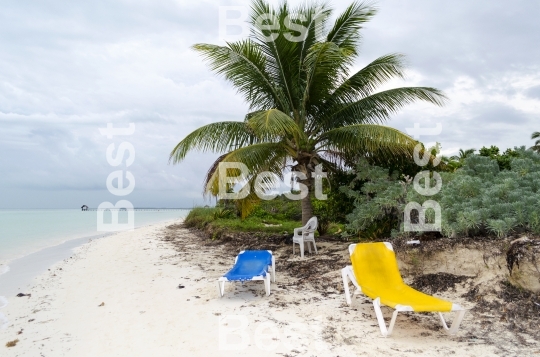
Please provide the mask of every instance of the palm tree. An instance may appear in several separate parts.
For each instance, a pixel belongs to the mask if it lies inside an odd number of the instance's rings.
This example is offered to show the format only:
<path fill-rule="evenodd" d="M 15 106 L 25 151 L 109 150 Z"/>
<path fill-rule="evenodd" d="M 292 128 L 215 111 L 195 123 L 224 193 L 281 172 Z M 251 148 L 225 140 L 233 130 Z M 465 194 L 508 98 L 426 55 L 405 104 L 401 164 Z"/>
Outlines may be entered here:
<path fill-rule="evenodd" d="M 462 167 L 462 163 L 456 160 L 455 161 L 456 156 L 449 157 L 445 156 L 441 156 L 441 161 L 444 165 L 446 170 L 451 172 L 455 172 L 458 169 Z"/>
<path fill-rule="evenodd" d="M 540 153 L 540 132 L 533 132 L 532 136 L 531 134 L 531 139 L 539 139 L 535 141 L 535 145 L 530 148 L 531 149 L 536 152 Z"/>
<path fill-rule="evenodd" d="M 473 148 L 465 150 L 461 149 L 460 149 L 457 156 L 455 155 L 449 158 L 452 160 L 457 161 L 458 161 L 461 163 L 468 157 L 474 154 L 476 150 Z"/>
<path fill-rule="evenodd" d="M 286 1 L 274 9 L 266 0 L 253 0 L 249 22 L 252 27 L 250 38 L 221 46 L 209 44 L 197 44 L 192 47 L 203 56 L 212 70 L 233 84 L 250 106 L 244 121 L 215 122 L 197 129 L 180 141 L 170 154 L 170 160 L 175 164 L 183 160 L 190 149 L 223 153 L 210 168 L 205 180 L 205 191 L 217 195 L 219 184 L 218 165 L 222 162 L 241 162 L 251 170 L 246 184 L 252 185 L 258 172 L 269 171 L 281 178 L 285 169 L 303 173 L 307 178 L 298 180 L 312 192 L 314 187 L 313 174 L 315 165 L 322 164 L 325 171 L 340 170 L 346 157 L 364 156 L 393 157 L 400 155 L 410 155 L 417 141 L 397 130 L 383 125 L 391 115 L 406 105 L 420 100 L 439 105 L 444 103 L 445 97 L 438 89 L 427 87 L 405 87 L 376 91 L 391 79 L 404 77 L 404 57 L 399 54 L 389 54 L 378 58 L 355 73 L 350 74 L 351 66 L 359 55 L 360 31 L 365 23 L 375 15 L 376 11 L 372 6 L 354 2 L 329 26 L 332 10 L 327 4 L 305 5 L 292 9 Z M 312 215 L 310 195 L 302 198 L 302 220 L 304 224 Z M 253 193 L 242 200 L 242 215 L 246 214 L 257 198 Z M 278 30 L 268 30 L 270 21 L 258 21 L 266 13 L 280 25 Z M 303 26 L 304 32 L 291 30 L 294 26 Z"/>
<path fill-rule="evenodd" d="M 465 150 L 461 149 L 459 150 L 458 155 L 455 155 L 450 157 L 442 156 L 442 161 L 446 166 L 446 170 L 451 171 L 449 172 L 454 172 L 460 168 L 463 167 L 465 159 L 474 154 L 476 150 L 473 148 Z"/>

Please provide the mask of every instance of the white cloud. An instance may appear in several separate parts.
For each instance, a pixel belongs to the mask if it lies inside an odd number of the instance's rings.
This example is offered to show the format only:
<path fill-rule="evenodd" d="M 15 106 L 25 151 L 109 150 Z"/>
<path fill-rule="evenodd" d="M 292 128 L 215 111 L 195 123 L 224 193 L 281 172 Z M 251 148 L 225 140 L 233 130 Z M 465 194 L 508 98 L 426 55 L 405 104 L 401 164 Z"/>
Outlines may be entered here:
<path fill-rule="evenodd" d="M 218 155 L 192 153 L 179 166 L 168 165 L 168 155 L 177 142 L 200 125 L 222 120 L 242 120 L 248 108 L 233 88 L 209 70 L 190 46 L 199 42 L 218 43 L 218 6 L 233 5 L 249 6 L 250 1 L 117 1 L 11 1 L 3 1 L 0 20 L 0 91 L 0 207 L 73 207 L 85 203 L 95 205 L 112 197 L 105 189 L 105 179 L 113 169 L 105 160 L 105 149 L 111 141 L 99 135 L 98 128 L 112 122 L 119 126 L 135 121 L 137 129 L 134 135 L 126 139 L 134 145 L 138 157 L 131 168 L 138 184 L 131 198 L 136 206 L 191 206 L 193 202 L 202 203 L 202 180 L 209 166 Z M 444 90 L 451 101 L 443 108 L 420 103 L 407 108 L 387 124 L 403 129 L 419 122 L 427 126 L 441 120 L 445 131 L 435 140 L 442 142 L 444 151 L 498 144 L 502 148 L 531 143 L 530 132 L 539 130 L 536 123 L 540 110 L 540 78 L 536 58 L 540 58 L 540 33 L 533 2 L 520 0 L 509 8 L 507 2 L 496 0 L 489 4 L 420 0 L 413 3 L 396 0 L 381 0 L 378 5 L 380 12 L 366 27 L 358 68 L 387 53 L 401 52 L 407 55 L 410 66 L 407 79 L 391 84 L 432 86 Z M 351 1 L 332 1 L 338 11 L 346 7 Z"/>

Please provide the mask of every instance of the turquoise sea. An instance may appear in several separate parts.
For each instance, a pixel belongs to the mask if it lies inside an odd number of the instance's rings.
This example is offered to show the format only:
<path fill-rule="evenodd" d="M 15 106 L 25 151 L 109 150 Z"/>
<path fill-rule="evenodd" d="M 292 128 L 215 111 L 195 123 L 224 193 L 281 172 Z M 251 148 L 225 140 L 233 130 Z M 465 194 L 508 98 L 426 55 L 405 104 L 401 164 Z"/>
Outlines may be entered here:
<path fill-rule="evenodd" d="M 57 245 L 71 239 L 103 235 L 107 232 L 97 232 L 97 211 L 82 211 L 78 209 L 36 209 L 34 210 L 0 210 L 0 275 L 4 266 L 10 261 L 51 246 Z M 138 227 L 162 221 L 185 217 L 190 210 L 153 210 L 151 211 L 135 211 L 135 227 Z M 127 212 L 119 212 L 119 222 L 127 221 Z M 109 218 L 105 214 L 105 221 Z"/>
<path fill-rule="evenodd" d="M 89 241 L 111 234 L 111 232 L 101 232 L 97 230 L 97 211 L 84 212 L 79 209 L 35 209 L 33 210 L 0 210 L 0 309 L 8 303 L 8 299 L 25 290 L 30 285 L 35 277 L 57 262 L 70 257 L 74 249 Z M 138 210 L 134 212 L 134 229 L 151 224 L 186 217 L 190 209 L 179 209 L 177 210 Z M 120 211 L 119 216 L 119 223 L 127 223 L 128 213 Z M 112 218 L 111 211 L 104 213 L 104 223 L 110 223 Z M 0 311 L 0 328 L 5 327 L 7 322 L 5 317 Z"/>
<path fill-rule="evenodd" d="M 92 239 L 103 237 L 112 233 L 97 231 L 97 211 L 88 211 L 84 212 L 79 209 L 36 209 L 32 210 L 0 210 L 0 309 L 4 308 L 17 293 L 26 291 L 35 277 L 57 262 L 67 258 L 72 254 L 73 249 L 78 247 Z M 151 224 L 186 217 L 190 209 L 179 210 L 162 210 L 134 211 L 134 224 L 135 228 Z M 6 328 L 9 322 L 5 315 L 0 311 L 0 329 Z M 120 211 L 118 223 L 127 223 L 128 213 Z M 110 223 L 112 219 L 111 211 L 104 213 L 104 223 Z"/>

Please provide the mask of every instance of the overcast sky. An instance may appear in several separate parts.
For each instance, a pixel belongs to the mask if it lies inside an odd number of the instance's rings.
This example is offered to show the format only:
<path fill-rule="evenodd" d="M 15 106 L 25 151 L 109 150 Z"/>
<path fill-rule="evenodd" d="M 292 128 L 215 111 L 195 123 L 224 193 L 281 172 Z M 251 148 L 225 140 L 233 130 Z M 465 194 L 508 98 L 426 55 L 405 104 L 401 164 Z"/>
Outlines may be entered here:
<path fill-rule="evenodd" d="M 135 149 L 135 161 L 129 168 L 137 181 L 134 192 L 124 197 L 138 207 L 190 207 L 194 204 L 203 204 L 202 180 L 215 155 L 192 153 L 178 166 L 167 165 L 169 152 L 184 136 L 201 125 L 221 120 L 242 120 L 248 108 L 232 87 L 210 72 L 190 48 L 195 42 L 222 43 L 219 33 L 219 6 L 248 6 L 250 1 L 168 1 L 117 1 L 3 0 L 0 8 L 0 208 L 75 208 L 85 204 L 95 207 L 104 201 L 116 202 L 119 198 L 106 191 L 106 178 L 112 172 L 126 166 L 112 167 L 104 156 L 109 143 L 131 142 Z M 503 148 L 532 144 L 531 133 L 540 130 L 540 20 L 540 2 L 528 0 L 512 1 L 382 0 L 377 3 L 380 12 L 365 28 L 358 68 L 387 53 L 400 52 L 407 55 L 409 65 L 408 78 L 394 84 L 433 86 L 445 91 L 451 101 L 443 108 L 422 104 L 410 106 L 390 121 L 388 125 L 404 130 L 418 122 L 429 127 L 440 121 L 444 129 L 440 136 L 421 138 L 425 142 L 440 141 L 445 154 L 455 153 L 459 149 L 496 145 Z M 110 122 L 119 128 L 135 122 L 135 134 L 122 138 L 107 139 L 98 132 Z M 332 4 L 338 14 L 351 1 L 333 0 Z"/>

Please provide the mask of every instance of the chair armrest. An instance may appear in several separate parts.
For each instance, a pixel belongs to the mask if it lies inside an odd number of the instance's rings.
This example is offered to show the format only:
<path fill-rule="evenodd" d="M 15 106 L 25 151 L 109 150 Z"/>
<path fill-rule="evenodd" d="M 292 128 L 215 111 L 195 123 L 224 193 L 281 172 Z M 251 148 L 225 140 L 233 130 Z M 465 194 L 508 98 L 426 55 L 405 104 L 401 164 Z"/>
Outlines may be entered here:
<path fill-rule="evenodd" d="M 294 231 L 294 235 L 301 236 L 302 234 L 303 228 L 295 228 Z"/>

